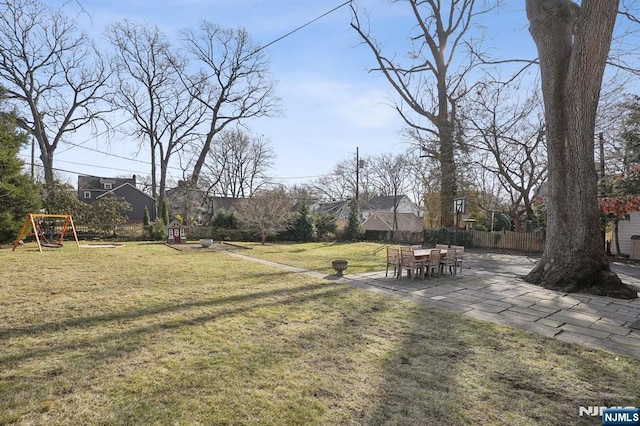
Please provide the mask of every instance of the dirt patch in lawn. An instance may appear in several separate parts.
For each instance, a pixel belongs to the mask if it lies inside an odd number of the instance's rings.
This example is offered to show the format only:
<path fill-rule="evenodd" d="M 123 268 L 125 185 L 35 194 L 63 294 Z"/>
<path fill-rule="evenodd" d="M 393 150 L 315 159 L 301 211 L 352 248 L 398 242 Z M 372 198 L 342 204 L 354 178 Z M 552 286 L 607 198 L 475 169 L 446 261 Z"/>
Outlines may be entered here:
<path fill-rule="evenodd" d="M 124 244 L 120 243 L 93 243 L 89 244 L 84 244 L 80 245 L 80 248 L 96 249 L 97 248 L 116 248 L 124 246 Z"/>
<path fill-rule="evenodd" d="M 168 246 L 179 251 L 225 251 L 232 250 L 247 249 L 247 247 L 232 244 L 223 242 L 215 242 L 208 247 L 204 247 L 199 243 L 173 244 L 165 244 Z"/>

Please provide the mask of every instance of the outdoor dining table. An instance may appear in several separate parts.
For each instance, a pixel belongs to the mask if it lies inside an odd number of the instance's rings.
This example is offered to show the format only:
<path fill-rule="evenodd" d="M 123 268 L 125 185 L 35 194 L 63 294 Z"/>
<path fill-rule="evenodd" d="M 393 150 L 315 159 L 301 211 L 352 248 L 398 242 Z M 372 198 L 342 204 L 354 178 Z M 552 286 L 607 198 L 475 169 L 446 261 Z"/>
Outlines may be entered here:
<path fill-rule="evenodd" d="M 416 259 L 429 259 L 431 251 L 435 249 L 436 248 L 432 249 L 415 249 L 414 248 L 413 253 Z M 448 251 L 447 249 L 440 249 L 441 258 L 442 257 L 446 257 L 446 255 Z"/>

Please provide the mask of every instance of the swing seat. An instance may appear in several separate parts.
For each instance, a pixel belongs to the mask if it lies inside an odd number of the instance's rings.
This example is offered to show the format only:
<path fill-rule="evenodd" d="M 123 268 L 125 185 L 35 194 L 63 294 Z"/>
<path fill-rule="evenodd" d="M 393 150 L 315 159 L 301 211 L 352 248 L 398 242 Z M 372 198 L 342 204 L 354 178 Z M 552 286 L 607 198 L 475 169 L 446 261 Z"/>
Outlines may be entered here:
<path fill-rule="evenodd" d="M 40 246 L 51 248 L 58 248 L 62 247 L 62 245 L 61 243 L 49 242 L 44 242 L 40 244 L 42 245 Z"/>

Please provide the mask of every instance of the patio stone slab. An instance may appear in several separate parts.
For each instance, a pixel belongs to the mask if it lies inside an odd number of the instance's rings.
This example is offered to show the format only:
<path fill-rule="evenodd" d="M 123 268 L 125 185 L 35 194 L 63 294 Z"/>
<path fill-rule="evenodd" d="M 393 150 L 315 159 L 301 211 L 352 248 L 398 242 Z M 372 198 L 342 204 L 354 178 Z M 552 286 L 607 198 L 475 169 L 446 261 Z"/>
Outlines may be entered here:
<path fill-rule="evenodd" d="M 567 316 L 558 314 L 553 314 L 545 318 L 556 321 L 564 323 L 578 326 L 583 327 L 588 327 L 596 321 L 588 321 L 582 320 Z"/>
<path fill-rule="evenodd" d="M 537 297 L 529 292 L 525 294 L 520 296 L 515 297 L 513 300 L 533 304 L 540 302 L 541 298 Z"/>
<path fill-rule="evenodd" d="M 603 317 L 594 324 L 601 324 L 614 326 L 621 327 L 625 326 L 626 328 L 627 321 L 617 319 L 613 318 Z"/>
<path fill-rule="evenodd" d="M 631 333 L 628 328 L 624 327 L 605 324 L 601 322 L 596 322 L 590 326 L 591 329 L 607 332 L 611 334 L 615 334 L 625 336 Z"/>
<path fill-rule="evenodd" d="M 449 297 L 452 297 L 456 299 L 456 300 L 460 300 L 467 303 L 479 303 L 488 300 L 482 297 L 461 293 L 463 292 L 457 292 L 449 294 Z"/>
<path fill-rule="evenodd" d="M 634 339 L 627 336 L 618 336 L 616 335 L 611 338 L 612 341 L 618 343 L 635 347 L 638 352 L 638 355 L 640 355 L 640 340 L 638 339 Z"/>
<path fill-rule="evenodd" d="M 586 314 L 588 313 L 578 312 L 573 309 L 571 310 L 563 310 L 559 311 L 556 315 L 564 316 L 578 320 L 588 322 L 594 322 L 598 321 L 601 317 L 600 315 Z"/>
<path fill-rule="evenodd" d="M 535 304 L 528 307 L 528 309 L 529 309 L 543 313 L 546 316 L 562 311 L 556 307 L 554 307 L 542 306 L 538 304 Z"/>
<path fill-rule="evenodd" d="M 532 315 L 513 310 L 514 309 L 508 309 L 502 312 L 501 313 L 501 314 L 511 318 L 515 318 L 529 322 L 533 323 L 534 322 L 541 318 L 540 317 L 536 315 Z"/>
<path fill-rule="evenodd" d="M 610 337 L 610 333 L 605 331 L 601 331 L 590 328 L 578 326 L 570 324 L 565 324 L 560 327 L 563 331 L 569 331 L 601 339 L 606 339 Z"/>
<path fill-rule="evenodd" d="M 470 306 L 474 309 L 493 313 L 499 313 L 504 311 L 508 308 L 507 307 L 490 304 L 484 302 L 473 304 Z"/>
<path fill-rule="evenodd" d="M 625 321 L 631 323 L 635 322 L 637 320 L 637 316 L 632 315 L 624 313 L 616 312 L 605 312 L 599 311 L 598 314 L 604 316 L 602 317 L 612 318 Z"/>
<path fill-rule="evenodd" d="M 535 318 L 537 318 L 532 321 L 548 316 L 546 314 L 542 312 L 537 310 L 519 306 L 514 306 L 508 309 L 508 311 L 513 312 L 515 312 L 526 315 L 530 317 Z"/>
<path fill-rule="evenodd" d="M 551 320 L 547 318 L 541 318 L 537 320 L 534 322 L 544 325 L 555 328 L 559 328 L 560 326 L 564 324 L 564 323 L 553 320 Z"/>
<path fill-rule="evenodd" d="M 626 336 L 628 337 L 636 339 L 640 339 L 640 331 L 632 329 L 630 329 L 630 333 Z"/>

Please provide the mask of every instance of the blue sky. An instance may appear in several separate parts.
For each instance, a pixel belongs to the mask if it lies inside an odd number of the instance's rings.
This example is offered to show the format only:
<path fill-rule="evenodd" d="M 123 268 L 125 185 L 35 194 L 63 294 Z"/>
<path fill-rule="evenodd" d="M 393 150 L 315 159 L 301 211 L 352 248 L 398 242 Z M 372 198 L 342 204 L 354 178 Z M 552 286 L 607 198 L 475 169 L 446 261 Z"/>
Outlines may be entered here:
<path fill-rule="evenodd" d="M 277 94 L 282 100 L 284 116 L 280 118 L 262 119 L 246 123 L 254 132 L 267 138 L 276 155 L 273 174 L 279 182 L 287 184 L 303 182 L 311 178 L 330 173 L 335 164 L 354 155 L 357 146 L 362 156 L 403 152 L 408 146 L 400 133 L 404 125 L 390 105 L 394 93 L 380 74 L 367 72 L 374 64 L 374 58 L 350 27 L 351 10 L 345 6 L 268 48 L 272 73 L 277 82 Z M 169 37 L 175 37 L 182 28 L 197 26 L 202 18 L 225 27 L 245 27 L 256 44 L 264 45 L 341 4 L 341 0 L 74 0 L 67 2 L 69 10 L 79 12 L 80 6 L 85 10 L 78 14 L 80 23 L 97 41 L 103 37 L 105 25 L 124 18 L 158 25 Z M 79 133 L 72 143 L 84 145 L 87 149 L 61 145 L 54 157 L 54 167 L 79 173 L 103 176 L 149 175 L 148 152 L 137 150 L 137 143 L 120 136 L 108 144 L 103 135 L 93 139 L 90 135 Z M 489 27 L 487 44 L 495 55 L 502 57 L 535 58 L 534 46 L 528 33 L 523 1 L 517 1 L 503 9 L 498 17 L 494 15 L 486 19 Z M 371 18 L 371 31 L 391 50 L 405 51 L 395 45 L 406 38 L 414 24 L 407 8 L 399 8 L 384 0 L 356 0 L 359 9 L 368 11 Z M 181 178 L 180 170 L 172 168 L 169 177 L 175 181 Z M 63 176 L 74 185 L 77 181 L 76 174 L 67 173 Z M 63 0 L 46 0 L 46 4 L 61 5 Z M 113 153 L 131 160 L 100 153 L 93 150 Z"/>

